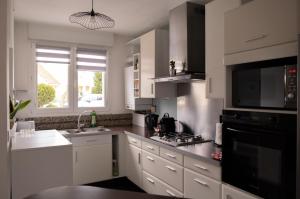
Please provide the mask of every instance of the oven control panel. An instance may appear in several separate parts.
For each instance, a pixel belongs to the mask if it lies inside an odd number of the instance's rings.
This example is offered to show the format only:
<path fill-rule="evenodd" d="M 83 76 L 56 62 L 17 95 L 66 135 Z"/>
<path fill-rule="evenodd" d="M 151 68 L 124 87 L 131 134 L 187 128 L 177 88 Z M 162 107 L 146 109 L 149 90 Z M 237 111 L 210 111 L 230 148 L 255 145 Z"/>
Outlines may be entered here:
<path fill-rule="evenodd" d="M 286 77 L 285 82 L 286 80 L 285 87 L 285 102 L 286 108 L 292 108 L 296 107 L 297 103 L 297 66 L 295 65 L 288 65 L 290 66 L 286 66 Z"/>

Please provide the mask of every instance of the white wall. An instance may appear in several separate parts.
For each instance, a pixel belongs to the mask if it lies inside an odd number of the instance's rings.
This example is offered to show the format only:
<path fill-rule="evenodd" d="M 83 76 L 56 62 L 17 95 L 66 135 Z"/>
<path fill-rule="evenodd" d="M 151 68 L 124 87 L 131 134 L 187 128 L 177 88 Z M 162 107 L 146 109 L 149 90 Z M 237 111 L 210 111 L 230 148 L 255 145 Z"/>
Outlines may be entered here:
<path fill-rule="evenodd" d="M 11 23 L 13 19 L 12 10 L 12 5 L 10 0 L 2 0 L 0 3 L 0 103 L 1 101 L 0 110 L 0 199 L 10 199 L 10 171 L 9 156 L 8 127 L 8 101 L 9 79 L 9 64 L 8 54 L 9 48 L 13 48 L 13 37 L 12 35 L 13 23 Z"/>
<path fill-rule="evenodd" d="M 15 81 L 16 97 L 18 99 L 34 99 L 35 95 L 34 84 L 34 64 L 32 50 L 32 40 L 58 41 L 59 42 L 75 43 L 90 45 L 95 45 L 109 47 L 110 51 L 109 70 L 109 87 L 108 91 L 109 101 L 109 110 L 101 112 L 101 114 L 106 114 L 125 113 L 129 111 L 125 110 L 124 83 L 123 69 L 125 64 L 127 53 L 126 42 L 131 39 L 126 36 L 116 35 L 109 33 L 97 31 L 89 31 L 81 29 L 71 28 L 66 28 L 47 25 L 31 24 L 17 21 L 19 22 L 15 22 L 15 67 L 17 71 L 15 71 Z M 38 116 L 40 115 L 45 116 L 45 114 L 39 114 L 35 112 L 33 103 L 31 103 L 30 107 L 23 111 L 18 115 L 19 117 Z M 78 114 L 73 112 L 65 114 L 52 113 L 48 116 L 61 115 L 67 115 Z"/>

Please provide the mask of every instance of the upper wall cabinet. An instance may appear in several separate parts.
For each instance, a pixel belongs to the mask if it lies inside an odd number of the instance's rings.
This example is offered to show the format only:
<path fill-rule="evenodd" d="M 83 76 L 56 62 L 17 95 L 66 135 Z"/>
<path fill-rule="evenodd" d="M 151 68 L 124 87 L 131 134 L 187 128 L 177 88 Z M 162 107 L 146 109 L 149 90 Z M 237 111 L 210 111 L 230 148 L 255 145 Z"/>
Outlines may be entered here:
<path fill-rule="evenodd" d="M 141 98 L 153 98 L 172 97 L 176 95 L 176 85 L 169 83 L 155 83 L 153 79 L 154 78 L 165 76 L 168 76 L 169 72 L 169 42 L 168 31 L 164 30 L 154 30 L 145 34 L 140 37 L 140 50 L 141 62 L 140 95 Z"/>
<path fill-rule="evenodd" d="M 206 52 L 206 79 L 207 83 L 206 90 L 206 97 L 211 98 L 224 98 L 225 94 L 225 77 L 224 54 L 224 13 L 240 6 L 240 0 L 215 0 L 205 5 L 205 10 L 206 15 L 205 20 L 205 32 L 206 46 L 205 44 Z"/>
<path fill-rule="evenodd" d="M 231 11 L 225 14 L 225 53 L 226 55 L 267 47 L 297 41 L 297 0 L 254 0 L 245 4 L 239 8 Z"/>

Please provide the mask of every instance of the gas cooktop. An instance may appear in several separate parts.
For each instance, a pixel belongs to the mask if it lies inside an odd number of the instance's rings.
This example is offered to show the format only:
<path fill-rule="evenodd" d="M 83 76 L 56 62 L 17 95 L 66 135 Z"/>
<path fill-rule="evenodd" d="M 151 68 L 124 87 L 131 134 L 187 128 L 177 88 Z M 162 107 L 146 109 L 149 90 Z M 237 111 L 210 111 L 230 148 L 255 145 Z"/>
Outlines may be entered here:
<path fill-rule="evenodd" d="M 178 146 L 182 146 L 195 144 L 209 142 L 212 140 L 208 140 L 204 139 L 201 135 L 197 136 L 191 134 L 181 133 L 167 133 L 169 134 L 165 134 L 162 136 L 156 135 L 149 138 L 151 139 L 169 145 L 177 147 Z"/>

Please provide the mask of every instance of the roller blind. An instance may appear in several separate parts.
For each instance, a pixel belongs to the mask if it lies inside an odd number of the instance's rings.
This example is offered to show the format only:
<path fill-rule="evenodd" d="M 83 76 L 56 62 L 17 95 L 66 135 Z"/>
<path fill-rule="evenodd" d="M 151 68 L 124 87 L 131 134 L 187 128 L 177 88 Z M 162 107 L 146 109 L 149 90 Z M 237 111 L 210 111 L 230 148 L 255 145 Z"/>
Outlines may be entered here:
<path fill-rule="evenodd" d="M 76 53 L 76 57 L 77 69 L 79 70 L 83 70 L 102 71 L 106 71 L 107 65 L 107 51 L 105 50 L 96 50 L 79 48 Z"/>
<path fill-rule="evenodd" d="M 59 47 L 47 46 L 37 45 L 36 48 L 36 62 L 49 63 L 69 64 L 70 64 L 70 48 L 63 48 Z"/>

